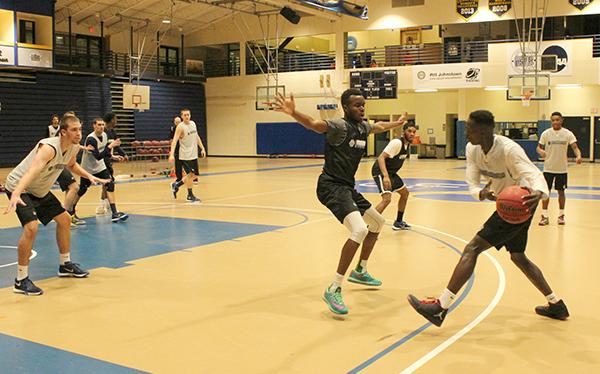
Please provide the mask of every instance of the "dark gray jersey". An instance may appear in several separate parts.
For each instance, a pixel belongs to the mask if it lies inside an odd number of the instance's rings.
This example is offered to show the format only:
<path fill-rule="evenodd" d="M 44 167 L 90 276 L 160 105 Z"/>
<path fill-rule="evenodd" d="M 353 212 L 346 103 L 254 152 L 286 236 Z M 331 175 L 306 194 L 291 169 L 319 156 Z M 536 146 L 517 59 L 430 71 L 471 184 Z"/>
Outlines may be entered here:
<path fill-rule="evenodd" d="M 354 187 L 355 179 L 355 174 L 366 148 L 367 138 L 371 131 L 371 127 L 366 121 L 356 122 L 348 119 L 343 118 L 339 119 L 331 120 L 326 121 L 327 127 L 325 150 L 325 162 L 323 172 L 341 183 Z"/>

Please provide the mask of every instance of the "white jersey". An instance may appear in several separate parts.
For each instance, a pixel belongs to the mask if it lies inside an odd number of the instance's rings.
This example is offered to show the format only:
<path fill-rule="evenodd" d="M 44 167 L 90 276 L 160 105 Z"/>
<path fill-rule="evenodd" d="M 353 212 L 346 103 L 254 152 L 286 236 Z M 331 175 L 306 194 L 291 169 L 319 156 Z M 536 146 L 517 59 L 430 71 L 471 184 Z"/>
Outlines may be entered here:
<path fill-rule="evenodd" d="M 185 122 L 181 122 L 178 126 L 179 128 L 181 125 L 183 132 L 183 136 L 179 140 L 179 160 L 194 160 L 198 158 L 198 149 L 199 145 L 197 139 L 197 129 L 196 125 L 194 121 L 190 121 L 186 124 Z"/>
<path fill-rule="evenodd" d="M 57 136 L 60 128 L 60 126 L 54 127 L 51 125 L 49 125 L 48 128 L 49 137 L 53 137 Z"/>
<path fill-rule="evenodd" d="M 44 197 L 58 178 L 60 174 L 70 161 L 79 151 L 79 147 L 75 144 L 65 151 L 61 150 L 60 137 L 52 137 L 40 140 L 36 146 L 9 174 L 6 181 L 6 187 L 8 191 L 14 191 L 21 179 L 30 168 L 40 146 L 42 144 L 48 145 L 55 149 L 56 153 L 54 157 L 44 167 L 39 174 L 24 191 L 25 192 L 40 198 Z"/>
<path fill-rule="evenodd" d="M 88 145 L 89 143 L 89 139 L 91 138 L 95 140 L 97 144 L 97 151 L 92 151 L 84 150 L 81 163 L 82 168 L 91 174 L 96 174 L 106 169 L 104 158 L 107 155 L 103 153 L 108 144 L 108 139 L 107 135 L 104 131 L 100 137 L 96 136 L 95 132 L 91 132 L 86 138 L 85 144 Z M 99 158 L 98 160 L 97 154 Z"/>
<path fill-rule="evenodd" d="M 494 142 L 488 153 L 484 153 L 481 146 L 468 143 L 466 149 L 467 168 L 466 173 L 466 178 L 471 195 L 479 201 L 479 194 L 482 189 L 481 182 L 482 176 L 485 184 L 491 181 L 490 189 L 496 196 L 505 188 L 514 185 L 519 185 L 539 191 L 547 198 L 549 193 L 547 184 L 541 172 L 526 155 L 522 147 L 512 140 L 503 136 L 494 135 Z"/>
<path fill-rule="evenodd" d="M 567 173 L 567 163 L 568 165 L 567 153 L 569 145 L 577 142 L 575 135 L 569 130 L 564 127 L 557 131 L 552 128 L 550 128 L 544 131 L 540 137 L 539 144 L 543 146 L 546 153 L 546 157 L 544 163 L 544 172 L 555 173 L 560 174 Z"/>

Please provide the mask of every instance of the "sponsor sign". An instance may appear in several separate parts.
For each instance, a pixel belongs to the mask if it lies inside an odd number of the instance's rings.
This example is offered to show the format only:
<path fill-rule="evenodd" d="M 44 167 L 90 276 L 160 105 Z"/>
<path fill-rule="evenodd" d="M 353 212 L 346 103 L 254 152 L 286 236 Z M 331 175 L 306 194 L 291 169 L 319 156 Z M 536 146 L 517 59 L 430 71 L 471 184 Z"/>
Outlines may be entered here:
<path fill-rule="evenodd" d="M 483 73 L 482 64 L 476 63 L 467 63 L 465 64 L 451 64 L 429 65 L 421 65 L 413 66 L 413 89 L 432 89 L 455 88 L 475 88 L 483 86 Z"/>
<path fill-rule="evenodd" d="M 572 67 L 573 63 L 571 46 L 570 42 L 552 41 L 541 42 L 539 54 L 546 56 L 556 56 L 557 60 L 557 71 L 548 73 L 554 76 L 568 76 L 572 75 Z M 508 74 L 523 74 L 523 64 L 526 68 L 526 72 L 535 72 L 535 66 L 534 53 L 531 49 L 534 43 L 529 43 L 526 56 L 523 56 L 519 43 L 512 44 L 507 50 L 508 65 Z M 538 64 L 541 64 L 541 59 L 538 59 Z"/>
<path fill-rule="evenodd" d="M 46 50 L 27 48 L 18 48 L 18 65 L 21 66 L 36 67 L 53 68 L 52 50 Z"/>
<path fill-rule="evenodd" d="M 10 46 L 0 46 L 0 65 L 15 65 L 14 47 Z"/>

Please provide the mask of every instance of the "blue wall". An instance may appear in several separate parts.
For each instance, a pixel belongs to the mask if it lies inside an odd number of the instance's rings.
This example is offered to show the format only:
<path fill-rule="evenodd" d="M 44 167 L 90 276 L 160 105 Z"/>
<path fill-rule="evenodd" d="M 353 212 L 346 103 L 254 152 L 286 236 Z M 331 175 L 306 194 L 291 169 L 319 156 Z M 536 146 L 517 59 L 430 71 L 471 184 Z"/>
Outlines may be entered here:
<path fill-rule="evenodd" d="M 207 148 L 205 89 L 204 84 L 198 83 L 186 83 L 146 81 L 142 81 L 141 84 L 150 86 L 150 110 L 142 112 L 135 111 L 135 124 L 136 138 L 140 140 L 164 140 L 169 138 L 170 126 L 174 117 L 179 115 L 181 108 L 189 108 L 191 111 L 192 119 L 196 124 L 200 135 L 204 144 Z"/>
<path fill-rule="evenodd" d="M 309 155 L 316 154 L 321 155 L 324 153 L 325 141 L 325 136 L 306 129 L 296 122 L 278 122 L 274 123 L 256 123 L 256 140 L 257 154 L 292 154 Z"/>
<path fill-rule="evenodd" d="M 73 110 L 84 124 L 84 136 L 91 131 L 91 122 L 95 117 L 99 117 L 111 110 L 110 91 L 110 78 L 53 74 L 49 73 L 37 73 L 34 83 L 0 82 L 0 101 L 2 105 L 0 113 L 0 166 L 4 167 L 17 165 L 41 138 L 45 137 L 51 115 L 55 113 L 60 115 L 67 111 Z"/>

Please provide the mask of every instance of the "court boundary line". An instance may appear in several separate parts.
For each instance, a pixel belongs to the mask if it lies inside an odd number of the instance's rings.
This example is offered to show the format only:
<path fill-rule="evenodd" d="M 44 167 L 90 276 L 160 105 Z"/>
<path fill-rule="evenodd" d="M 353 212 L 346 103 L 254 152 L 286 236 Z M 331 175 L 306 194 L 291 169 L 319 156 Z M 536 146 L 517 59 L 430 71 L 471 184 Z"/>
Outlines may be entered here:
<path fill-rule="evenodd" d="M 495 296 L 485 309 L 472 321 L 460 330 L 409 366 L 400 372 L 400 374 L 409 374 L 420 368 L 438 355 L 469 332 L 485 319 L 495 308 L 501 299 L 504 293 L 506 285 L 506 276 L 504 270 L 496 259 L 487 252 L 482 253 L 490 260 L 495 267 L 498 275 L 498 287 Z M 449 237 L 466 244 L 468 243 L 467 241 L 451 234 L 446 233 L 442 231 L 419 225 L 414 225 L 412 226 L 417 227 Z"/>
<path fill-rule="evenodd" d="M 17 262 L 14 262 L 6 264 L 2 264 L 1 263 L 0 268 L 3 268 L 13 266 L 18 264 L 18 260 Z M 18 250 L 18 247 L 16 246 L 10 246 L 0 245 L 0 249 L 14 249 Z M 31 254 L 31 255 L 29 259 L 30 261 L 37 257 L 37 251 L 35 251 L 32 247 Z"/>

